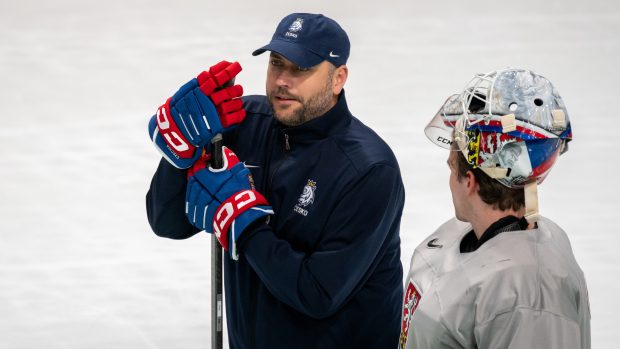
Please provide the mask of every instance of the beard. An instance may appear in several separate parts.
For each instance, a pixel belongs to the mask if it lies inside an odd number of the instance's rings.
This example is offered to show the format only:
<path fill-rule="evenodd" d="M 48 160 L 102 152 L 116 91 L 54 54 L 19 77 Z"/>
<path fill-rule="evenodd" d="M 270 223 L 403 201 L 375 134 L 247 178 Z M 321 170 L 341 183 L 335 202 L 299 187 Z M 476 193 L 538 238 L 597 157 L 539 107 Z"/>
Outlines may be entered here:
<path fill-rule="evenodd" d="M 266 92 L 268 99 L 274 113 L 275 118 L 284 125 L 292 127 L 300 125 L 324 114 L 333 106 L 333 94 L 331 86 L 332 74 L 330 74 L 324 87 L 317 93 L 306 99 L 302 97 L 290 94 L 287 89 L 283 87 L 279 87 L 271 91 Z M 278 110 L 274 105 L 274 100 L 276 95 L 299 102 L 300 105 L 290 106 L 282 110 Z"/>

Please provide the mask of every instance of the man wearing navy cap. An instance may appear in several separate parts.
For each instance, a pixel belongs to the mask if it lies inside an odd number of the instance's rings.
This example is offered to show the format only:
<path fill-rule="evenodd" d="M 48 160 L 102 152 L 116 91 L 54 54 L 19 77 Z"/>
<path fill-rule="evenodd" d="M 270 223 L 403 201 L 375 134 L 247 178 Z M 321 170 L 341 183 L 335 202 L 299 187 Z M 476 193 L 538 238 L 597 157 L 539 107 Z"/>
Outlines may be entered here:
<path fill-rule="evenodd" d="M 220 86 L 239 71 L 226 63 L 221 63 L 184 86 L 154 116 L 149 126 L 150 136 L 164 156 L 154 177 L 147 198 L 147 211 L 150 225 L 157 235 L 177 239 L 187 238 L 201 231 L 214 232 L 227 252 L 224 259 L 226 310 L 230 348 L 395 348 L 398 342 L 402 285 L 399 228 L 404 201 L 404 190 L 397 161 L 389 147 L 379 136 L 349 112 L 343 87 L 347 79 L 350 44 L 346 33 L 335 21 L 320 14 L 294 13 L 285 17 L 278 26 L 270 43 L 254 51 L 253 56 L 270 51 L 265 96 L 245 96 L 239 104 L 240 88 L 211 89 L 204 86 Z M 226 170 L 212 170 L 199 155 L 203 147 L 209 152 L 210 134 L 224 132 Z"/>

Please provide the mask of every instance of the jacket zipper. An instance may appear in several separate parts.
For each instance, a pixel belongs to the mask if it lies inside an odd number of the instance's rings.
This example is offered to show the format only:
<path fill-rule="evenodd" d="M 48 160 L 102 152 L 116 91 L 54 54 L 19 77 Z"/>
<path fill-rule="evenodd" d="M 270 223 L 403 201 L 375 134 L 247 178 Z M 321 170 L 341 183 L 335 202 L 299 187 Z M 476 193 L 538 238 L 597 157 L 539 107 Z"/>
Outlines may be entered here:
<path fill-rule="evenodd" d="M 273 181 L 277 172 L 278 172 L 282 164 L 286 159 L 287 158 L 290 151 L 291 150 L 289 140 L 289 135 L 284 131 L 282 131 L 284 136 L 284 148 L 285 150 L 284 155 L 280 161 L 278 163 L 271 175 L 269 179 L 269 186 L 268 190 L 271 191 L 273 187 Z"/>

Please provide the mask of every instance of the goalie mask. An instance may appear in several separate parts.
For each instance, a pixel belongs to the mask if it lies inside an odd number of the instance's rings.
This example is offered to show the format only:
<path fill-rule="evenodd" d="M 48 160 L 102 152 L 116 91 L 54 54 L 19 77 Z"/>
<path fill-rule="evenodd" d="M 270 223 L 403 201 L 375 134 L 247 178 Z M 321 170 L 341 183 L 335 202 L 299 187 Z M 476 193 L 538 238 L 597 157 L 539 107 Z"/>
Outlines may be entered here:
<path fill-rule="evenodd" d="M 431 141 L 443 147 L 450 148 L 452 142 L 456 142 L 456 149 L 462 151 L 470 165 L 474 168 L 478 167 L 491 177 L 512 188 L 520 188 L 529 182 L 535 181 L 541 183 L 553 165 L 559 153 L 566 150 L 566 142 L 572 138 L 570 122 L 563 101 L 551 83 L 545 78 L 530 71 L 518 69 L 508 69 L 475 76 L 462 93 L 449 98 L 426 128 L 425 132 Z"/>
<path fill-rule="evenodd" d="M 526 210 L 528 210 L 528 196 L 535 198 L 536 184 L 542 182 L 554 164 L 559 154 L 567 151 L 567 143 L 572 137 L 571 127 L 567 111 L 561 98 L 551 83 L 544 77 L 527 70 L 517 69 L 507 69 L 474 76 L 461 94 L 450 96 L 425 129 L 425 133 L 430 140 L 443 147 L 461 151 L 472 168 L 479 168 L 488 175 L 510 188 L 526 188 Z M 537 210 L 537 202 L 532 202 L 529 208 Z"/>

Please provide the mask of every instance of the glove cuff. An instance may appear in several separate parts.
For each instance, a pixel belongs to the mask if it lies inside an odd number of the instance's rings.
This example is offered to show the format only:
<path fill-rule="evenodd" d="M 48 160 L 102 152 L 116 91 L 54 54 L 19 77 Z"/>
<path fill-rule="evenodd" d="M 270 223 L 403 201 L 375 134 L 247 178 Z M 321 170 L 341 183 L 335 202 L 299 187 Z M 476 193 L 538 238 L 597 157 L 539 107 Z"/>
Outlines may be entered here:
<path fill-rule="evenodd" d="M 242 229 L 237 229 L 237 234 L 243 230 L 249 223 L 262 216 L 273 213 L 267 201 L 262 194 L 254 190 L 242 190 L 232 195 L 220 205 L 216 211 L 213 222 L 213 230 L 216 236 L 225 250 L 229 250 L 228 232 L 231 224 L 241 215 L 245 212 L 257 206 L 268 206 L 265 209 L 257 207 L 251 215 L 239 222 Z M 236 240 L 237 236 L 232 239 Z"/>
<path fill-rule="evenodd" d="M 230 247 L 231 245 L 230 252 L 232 259 L 236 261 L 239 257 L 237 247 L 237 242 L 243 233 L 247 234 L 246 230 L 252 227 L 255 222 L 260 222 L 262 218 L 268 217 L 262 220 L 263 223 L 268 224 L 271 216 L 274 212 L 271 206 L 254 206 L 247 210 L 236 219 L 233 222 L 230 228 L 230 234 L 231 238 Z"/>
<path fill-rule="evenodd" d="M 200 156 L 201 152 L 195 147 L 191 146 L 192 154 L 190 158 L 182 158 L 175 152 L 171 148 L 164 139 L 157 125 L 156 116 L 155 114 L 149 121 L 148 129 L 149 135 L 156 148 L 165 159 L 176 168 L 181 169 L 186 169 L 192 166 Z"/>

